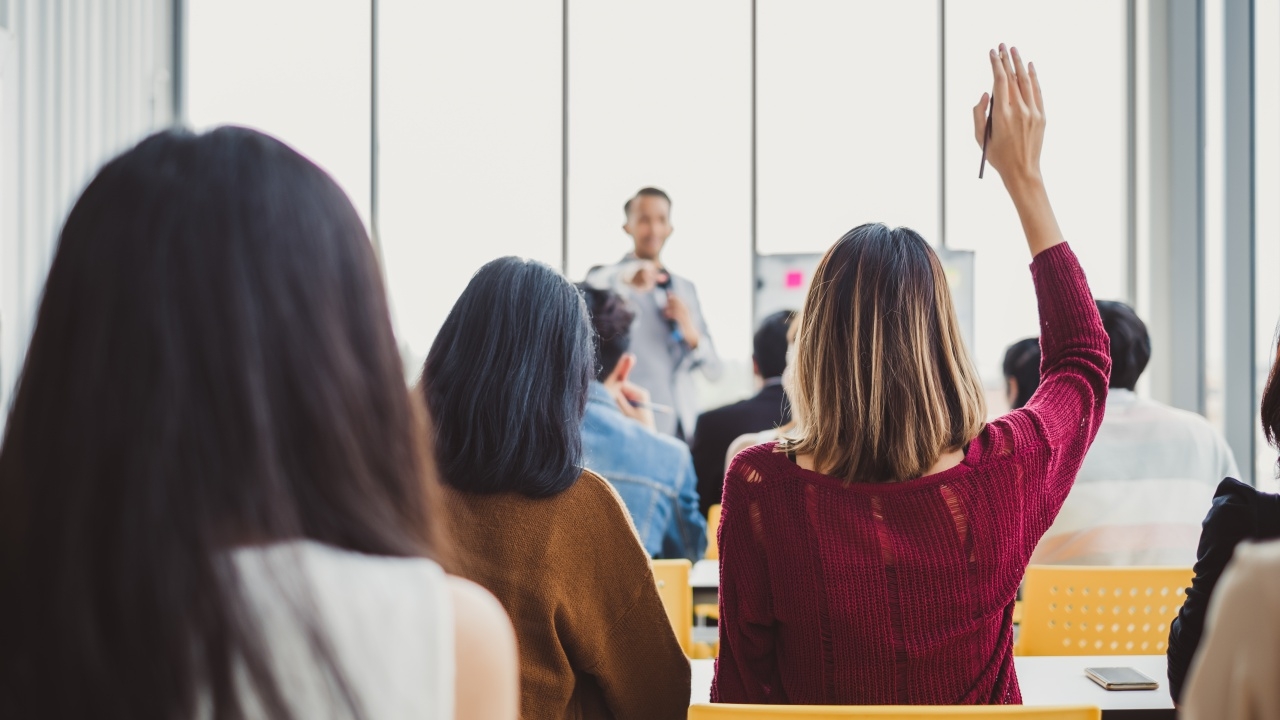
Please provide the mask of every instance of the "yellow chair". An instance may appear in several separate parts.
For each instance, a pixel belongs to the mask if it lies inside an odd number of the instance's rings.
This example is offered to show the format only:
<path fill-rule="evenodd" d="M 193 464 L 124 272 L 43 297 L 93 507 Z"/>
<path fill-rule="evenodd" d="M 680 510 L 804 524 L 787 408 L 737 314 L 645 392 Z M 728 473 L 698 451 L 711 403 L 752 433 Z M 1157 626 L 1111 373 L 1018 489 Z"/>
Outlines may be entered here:
<path fill-rule="evenodd" d="M 692 564 L 687 560 L 653 560 L 652 565 L 658 591 L 681 648 L 686 655 L 690 654 L 692 642 L 692 590 L 689 579 Z"/>
<path fill-rule="evenodd" d="M 719 560 L 718 552 L 717 532 L 720 521 L 721 513 L 721 504 L 715 504 L 709 507 L 707 518 L 707 538 L 708 542 L 706 551 L 705 558 L 709 560 Z"/>
<path fill-rule="evenodd" d="M 718 561 L 719 557 L 718 552 L 717 534 L 721 515 L 721 504 L 714 504 L 708 508 L 707 523 L 707 547 L 704 559 Z M 693 607 L 695 622 L 703 625 L 708 620 L 718 621 L 718 606 L 714 603 L 701 603 Z M 718 656 L 718 642 L 709 647 L 702 647 L 703 643 L 695 643 L 693 652 L 691 656 L 697 658 L 708 658 Z"/>
<path fill-rule="evenodd" d="M 707 704 L 697 704 L 690 707 L 687 720 L 808 720 L 814 718 L 847 718 L 851 720 L 945 720 L 955 718 L 996 718 L 1006 720 L 1101 720 L 1100 708 L 1089 706 L 1031 707 L 1023 706 L 798 706 Z"/>
<path fill-rule="evenodd" d="M 1021 623 L 1015 653 L 1019 655 L 1121 655 L 1162 654 L 1166 651 L 1170 624 L 1184 602 L 1186 589 L 1194 575 L 1190 568 L 1147 567 L 1102 567 L 1033 565 L 1028 568 L 1024 581 Z"/>

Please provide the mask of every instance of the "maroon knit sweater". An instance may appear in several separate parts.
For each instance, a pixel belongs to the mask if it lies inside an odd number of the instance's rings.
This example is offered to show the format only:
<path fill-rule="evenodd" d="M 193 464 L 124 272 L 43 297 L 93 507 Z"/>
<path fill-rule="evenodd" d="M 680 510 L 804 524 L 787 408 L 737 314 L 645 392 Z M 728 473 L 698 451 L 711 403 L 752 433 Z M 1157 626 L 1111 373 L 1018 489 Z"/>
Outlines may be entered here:
<path fill-rule="evenodd" d="M 1110 371 L 1109 344 L 1085 277 L 1073 252 L 1063 243 L 1039 254 L 1031 264 L 1041 320 L 1042 382 L 1029 404 L 990 423 L 969 445 L 962 463 L 940 473 L 898 483 L 851 483 L 800 468 L 769 443 L 745 450 L 734 459 L 725 480 L 718 540 L 720 555 L 720 652 L 710 696 L 714 702 L 796 704 L 1019 704 L 1021 697 L 1013 662 L 1012 614 L 1015 595 L 1033 550 L 1058 513 L 1102 419 Z"/>

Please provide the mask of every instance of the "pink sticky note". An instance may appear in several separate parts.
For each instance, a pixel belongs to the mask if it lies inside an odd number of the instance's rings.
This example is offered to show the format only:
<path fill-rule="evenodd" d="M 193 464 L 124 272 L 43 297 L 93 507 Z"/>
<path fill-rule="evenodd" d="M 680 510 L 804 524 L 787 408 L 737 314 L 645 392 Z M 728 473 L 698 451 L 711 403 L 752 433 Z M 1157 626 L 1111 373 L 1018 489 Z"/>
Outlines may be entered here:
<path fill-rule="evenodd" d="M 803 285 L 804 279 L 804 275 L 802 271 L 793 270 L 787 272 L 785 280 L 785 287 L 788 289 L 800 289 Z"/>

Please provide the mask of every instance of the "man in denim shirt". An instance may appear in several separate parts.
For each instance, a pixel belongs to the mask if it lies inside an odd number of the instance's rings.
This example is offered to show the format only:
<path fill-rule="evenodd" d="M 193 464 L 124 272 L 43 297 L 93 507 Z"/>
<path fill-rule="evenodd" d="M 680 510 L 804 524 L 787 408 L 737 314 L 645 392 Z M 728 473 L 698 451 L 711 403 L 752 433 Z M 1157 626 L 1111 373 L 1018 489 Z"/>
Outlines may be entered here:
<path fill-rule="evenodd" d="M 655 558 L 685 558 L 695 562 L 703 556 L 706 546 L 706 520 L 700 515 L 695 473 L 690 452 L 685 444 L 656 432 L 647 391 L 627 381 L 637 357 L 627 352 L 633 313 L 614 291 L 581 285 L 596 333 L 597 380 L 591 383 L 583 429 L 585 466 L 608 480 L 621 497 L 630 514 L 646 551 Z"/>

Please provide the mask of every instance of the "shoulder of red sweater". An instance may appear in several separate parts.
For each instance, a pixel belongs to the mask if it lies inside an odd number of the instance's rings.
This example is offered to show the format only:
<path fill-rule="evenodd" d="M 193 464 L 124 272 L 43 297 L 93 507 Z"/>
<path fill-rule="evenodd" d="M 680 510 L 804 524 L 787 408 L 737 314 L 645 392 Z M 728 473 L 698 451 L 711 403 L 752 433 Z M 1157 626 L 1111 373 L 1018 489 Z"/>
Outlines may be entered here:
<path fill-rule="evenodd" d="M 779 441 L 769 441 L 747 447 L 738 453 L 735 457 L 735 461 L 740 459 L 755 462 L 768 461 L 775 453 Z"/>
<path fill-rule="evenodd" d="M 776 450 L 778 444 L 776 440 L 751 446 L 739 452 L 730 463 L 728 476 L 736 476 L 746 473 L 757 473 L 764 471 L 778 463 L 780 459 L 784 462 L 790 463 L 786 456 Z"/>

